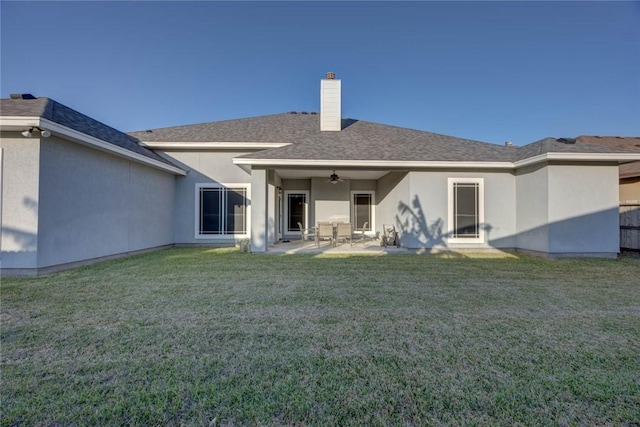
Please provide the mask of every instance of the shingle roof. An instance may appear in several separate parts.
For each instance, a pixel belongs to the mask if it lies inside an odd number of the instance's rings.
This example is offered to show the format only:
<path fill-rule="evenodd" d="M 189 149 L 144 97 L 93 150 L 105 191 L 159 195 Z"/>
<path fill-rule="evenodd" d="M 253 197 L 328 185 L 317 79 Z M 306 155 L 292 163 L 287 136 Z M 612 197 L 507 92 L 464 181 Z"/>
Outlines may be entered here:
<path fill-rule="evenodd" d="M 618 147 L 601 147 L 565 139 L 547 138 L 522 147 L 510 147 L 428 132 L 351 119 L 343 119 L 343 129 L 339 132 L 320 132 L 320 116 L 315 113 L 284 113 L 255 117 L 172 127 L 129 133 L 145 142 L 276 142 L 292 144 L 284 147 L 264 150 L 242 156 L 250 159 L 323 160 L 357 160 L 495 162 L 514 162 L 547 153 L 599 153 L 626 152 Z"/>
<path fill-rule="evenodd" d="M 611 147 L 640 152 L 640 137 L 601 136 L 590 136 L 582 135 L 577 138 L 577 140 L 583 143 L 597 145 L 607 147 Z M 635 162 L 621 165 L 619 169 L 619 174 L 621 178 L 640 177 L 640 162 Z"/>
<path fill-rule="evenodd" d="M 634 148 L 627 145 L 623 148 L 613 143 L 596 145 L 580 138 L 597 138 L 593 137 L 581 137 L 575 142 L 561 139 L 547 138 L 522 147 L 510 147 L 417 130 L 351 119 L 343 119 L 343 129 L 339 132 L 320 132 L 320 116 L 315 113 L 287 113 L 164 128 L 126 133 L 121 132 L 48 98 L 30 99 L 1 99 L 0 114 L 4 116 L 38 116 L 166 164 L 172 164 L 151 150 L 141 146 L 138 142 L 223 142 L 286 143 L 291 145 L 254 152 L 243 157 L 255 159 L 322 160 L 355 160 L 494 162 L 512 162 L 551 152 L 570 153 L 622 153 Z"/>
<path fill-rule="evenodd" d="M 510 161 L 514 148 L 444 135 L 351 119 L 343 119 L 343 130 L 339 132 L 320 132 L 320 116 L 316 114 L 285 113 L 257 117 L 166 128 L 135 132 L 130 134 L 146 142 L 206 142 L 210 141 L 239 142 L 277 142 L 293 144 L 285 147 L 261 151 L 246 156 L 258 159 L 388 160 L 485 161 Z"/>
<path fill-rule="evenodd" d="M 174 165 L 151 150 L 140 146 L 137 138 L 117 130 L 72 109 L 49 98 L 41 97 L 33 99 L 0 99 L 0 115 L 5 116 L 40 117 L 51 121 L 85 134 L 144 156 L 173 166 Z"/>
<path fill-rule="evenodd" d="M 320 133 L 319 128 L 319 114 L 286 113 L 246 118 L 170 127 L 143 131 L 130 132 L 129 134 L 146 142 L 208 142 L 213 141 L 236 142 L 275 142 L 296 143 Z"/>
<path fill-rule="evenodd" d="M 514 160 L 516 161 L 525 159 L 548 153 L 628 153 L 628 150 L 612 147 L 605 147 L 581 143 L 581 142 L 575 139 L 559 138 L 546 138 L 518 148 Z"/>

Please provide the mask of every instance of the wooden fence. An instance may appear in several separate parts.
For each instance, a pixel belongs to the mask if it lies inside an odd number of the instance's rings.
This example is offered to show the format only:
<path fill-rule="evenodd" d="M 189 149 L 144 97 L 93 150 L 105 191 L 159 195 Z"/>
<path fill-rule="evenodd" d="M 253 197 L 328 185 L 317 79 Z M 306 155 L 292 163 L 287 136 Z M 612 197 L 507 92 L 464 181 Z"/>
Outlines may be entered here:
<path fill-rule="evenodd" d="M 634 201 L 628 201 L 620 202 L 620 246 L 621 252 L 640 252 L 640 200 L 636 200 Z"/>

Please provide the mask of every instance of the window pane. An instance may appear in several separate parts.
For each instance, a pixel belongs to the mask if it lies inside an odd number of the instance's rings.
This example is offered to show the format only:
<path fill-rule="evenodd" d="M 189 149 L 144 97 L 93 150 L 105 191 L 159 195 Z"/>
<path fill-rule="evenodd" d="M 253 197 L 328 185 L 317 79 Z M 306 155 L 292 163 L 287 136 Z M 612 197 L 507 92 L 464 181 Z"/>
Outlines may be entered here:
<path fill-rule="evenodd" d="M 226 234 L 246 234 L 246 189 L 242 188 L 228 188 L 226 194 L 226 225 L 225 230 Z"/>
<path fill-rule="evenodd" d="M 354 194 L 354 214 L 355 228 L 362 229 L 365 223 L 368 223 L 366 230 L 370 231 L 372 226 L 371 216 L 372 206 L 372 198 L 371 194 Z"/>
<path fill-rule="evenodd" d="M 479 185 L 474 183 L 467 184 L 457 183 L 454 186 L 454 237 L 467 237 L 474 238 L 479 237 L 478 210 L 478 191 Z"/>
<path fill-rule="evenodd" d="M 460 215 L 475 215 L 477 206 L 476 201 L 476 188 L 474 184 L 457 184 L 457 213 Z"/>
<path fill-rule="evenodd" d="M 289 230 L 299 230 L 298 221 L 302 224 L 303 228 L 306 228 L 305 208 L 306 202 L 306 194 L 288 194 L 287 206 L 288 210 L 288 214 L 287 221 L 288 221 L 287 228 Z"/>
<path fill-rule="evenodd" d="M 200 223 L 200 234 L 219 234 L 222 232 L 220 211 L 221 211 L 221 201 L 222 189 L 201 189 L 200 194 L 200 204 L 201 208 Z"/>

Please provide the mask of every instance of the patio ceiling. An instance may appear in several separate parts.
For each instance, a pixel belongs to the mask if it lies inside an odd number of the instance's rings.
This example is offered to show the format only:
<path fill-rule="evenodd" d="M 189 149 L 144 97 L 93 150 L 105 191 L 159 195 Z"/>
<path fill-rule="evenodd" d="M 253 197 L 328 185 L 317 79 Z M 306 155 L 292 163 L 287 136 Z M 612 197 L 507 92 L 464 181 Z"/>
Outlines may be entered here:
<path fill-rule="evenodd" d="M 306 179 L 318 177 L 328 179 L 333 172 L 334 169 L 321 168 L 319 169 L 299 169 L 277 168 L 276 171 L 279 176 L 284 179 Z M 376 180 L 387 174 L 390 170 L 366 170 L 344 169 L 336 168 L 335 170 L 341 179 L 352 180 Z"/>

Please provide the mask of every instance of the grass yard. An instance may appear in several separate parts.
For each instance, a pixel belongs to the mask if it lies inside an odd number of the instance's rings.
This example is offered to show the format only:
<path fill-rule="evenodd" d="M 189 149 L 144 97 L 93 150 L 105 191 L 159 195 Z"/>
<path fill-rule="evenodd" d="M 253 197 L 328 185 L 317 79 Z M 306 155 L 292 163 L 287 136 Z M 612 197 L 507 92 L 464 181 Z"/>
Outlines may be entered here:
<path fill-rule="evenodd" d="M 190 248 L 161 251 L 38 278 L 3 278 L 1 284 L 1 411 L 1 425 L 594 425 L 640 425 L 640 259 L 602 260 L 544 260 L 517 256 L 474 258 L 430 255 L 354 256 L 256 255 L 225 249 Z"/>

